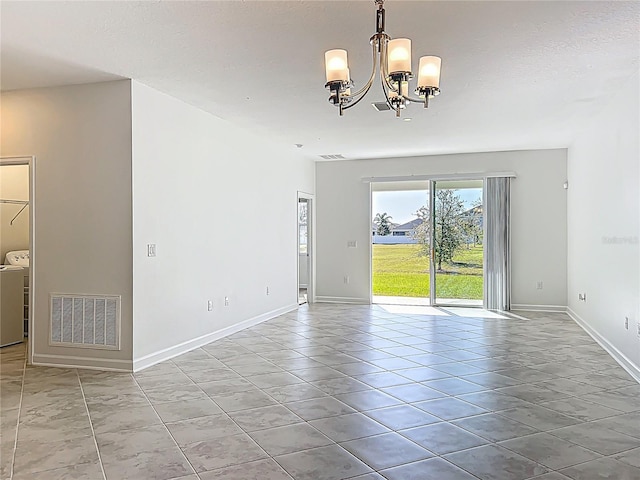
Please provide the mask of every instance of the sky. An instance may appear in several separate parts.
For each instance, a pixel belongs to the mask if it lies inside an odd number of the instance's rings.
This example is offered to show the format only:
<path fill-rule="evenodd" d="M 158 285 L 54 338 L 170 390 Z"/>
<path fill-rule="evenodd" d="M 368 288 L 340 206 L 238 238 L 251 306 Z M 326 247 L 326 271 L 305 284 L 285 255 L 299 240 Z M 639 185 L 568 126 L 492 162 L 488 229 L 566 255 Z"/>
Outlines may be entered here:
<path fill-rule="evenodd" d="M 373 192 L 372 199 L 372 219 L 378 213 L 387 212 L 392 218 L 392 222 L 398 224 L 402 224 L 417 218 L 413 214 L 422 206 L 427 204 L 428 200 L 428 195 L 427 191 L 417 191 L 389 191 Z M 473 202 L 482 197 L 482 189 L 478 188 L 456 190 L 457 195 L 461 197 L 467 208 L 471 207 Z"/>

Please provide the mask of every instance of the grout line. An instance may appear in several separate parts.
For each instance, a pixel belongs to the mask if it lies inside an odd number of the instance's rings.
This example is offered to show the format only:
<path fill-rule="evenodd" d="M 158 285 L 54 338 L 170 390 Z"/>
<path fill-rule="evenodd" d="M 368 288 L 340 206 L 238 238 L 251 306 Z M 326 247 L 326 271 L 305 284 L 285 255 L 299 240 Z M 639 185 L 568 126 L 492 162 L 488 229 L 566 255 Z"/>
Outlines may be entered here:
<path fill-rule="evenodd" d="M 228 369 L 238 375 L 243 379 L 247 381 L 266 395 L 276 401 L 276 405 L 284 406 L 288 409 L 284 403 L 285 402 L 281 402 L 264 390 L 270 387 L 260 387 L 256 385 L 252 381 L 247 379 L 247 377 L 251 377 L 253 375 L 244 375 L 240 374 L 235 370 L 238 366 L 235 367 L 227 365 L 224 360 L 221 360 L 217 358 L 212 354 L 209 351 L 205 350 L 207 356 L 214 359 L 218 361 L 222 364 L 221 368 Z M 303 338 L 312 340 L 317 328 L 313 327 L 312 323 L 309 319 L 301 320 L 293 318 L 290 318 L 290 321 L 298 323 L 299 325 L 303 325 L 307 326 L 311 330 L 308 332 L 308 336 L 301 335 L 292 330 L 292 326 L 287 324 L 285 327 L 279 327 L 283 330 L 289 334 L 294 335 L 299 335 Z M 506 352 L 505 350 L 504 355 L 499 355 L 496 357 L 509 357 L 509 360 L 504 360 L 510 362 L 517 362 L 517 358 L 527 359 L 525 358 L 536 359 L 536 354 L 535 356 L 536 351 L 532 352 Z M 292 370 L 285 368 L 271 360 L 268 358 L 262 356 L 267 355 L 272 351 L 270 350 L 261 352 L 251 351 L 251 350 L 246 354 L 251 354 L 264 360 L 271 363 L 277 367 L 283 372 L 291 374 L 295 376 L 295 370 L 296 369 Z M 268 331 L 263 333 L 257 332 L 256 336 L 282 346 L 284 348 L 289 349 L 293 351 L 297 351 L 296 347 L 291 347 L 287 346 L 285 341 L 284 343 L 282 339 L 274 339 L 269 337 L 276 334 Z M 356 332 L 369 335 L 387 340 L 390 342 L 398 344 L 398 346 L 404 346 L 413 347 L 413 345 L 406 345 L 395 341 L 395 340 L 379 336 L 374 333 L 369 333 L 356 327 L 351 329 Z M 482 354 L 479 359 L 462 360 L 450 359 L 445 363 L 452 363 L 465 364 L 468 362 L 472 362 L 477 360 L 490 359 L 495 357 L 490 356 L 486 357 Z M 490 386 L 478 385 L 482 388 L 481 392 L 492 392 L 503 393 L 496 389 L 505 388 L 506 387 L 492 387 Z M 238 425 L 228 412 L 221 408 L 222 413 L 229 418 L 247 435 L 251 438 L 251 433 L 246 431 L 246 430 Z M 185 376 L 190 379 L 191 383 L 199 387 L 199 390 L 203 391 L 199 384 L 194 381 L 185 371 L 181 369 L 179 365 L 174 364 L 180 371 Z M 456 398 L 460 396 L 465 395 L 468 393 L 480 393 L 478 392 L 463 392 L 459 394 L 451 394 L 444 392 L 445 397 L 442 398 Z M 447 372 L 442 372 L 449 376 L 445 378 L 450 378 L 461 379 L 465 381 L 474 382 L 471 380 L 465 379 L 463 375 L 461 376 L 460 374 L 454 375 Z M 151 406 L 154 410 L 157 415 L 154 405 L 150 402 L 144 390 L 140 385 L 135 377 L 133 377 L 136 383 Z M 381 350 L 377 348 L 372 346 L 365 343 L 354 340 L 353 342 L 357 344 L 359 343 L 368 349 L 375 350 Z M 301 384 L 308 384 L 316 388 L 319 388 L 310 381 L 308 381 L 299 377 L 301 381 L 300 385 Z M 413 384 L 418 385 L 425 385 L 425 383 L 412 380 L 409 378 L 407 384 L 409 385 Z M 452 340 L 442 340 L 433 342 L 429 342 L 429 340 L 425 338 L 425 343 L 441 343 L 446 345 L 447 341 L 454 341 Z M 339 400 L 335 397 L 340 394 L 328 394 L 320 388 L 325 397 L 333 398 Z M 345 353 L 347 352 L 343 351 L 349 347 L 341 345 L 339 348 L 334 349 L 336 352 Z M 358 380 L 357 376 L 346 374 L 338 370 L 344 377 L 348 378 L 352 378 Z M 523 383 L 515 386 L 526 385 L 536 385 L 537 383 L 541 383 L 544 381 L 539 381 L 533 382 Z M 361 358 L 354 357 L 354 362 L 361 363 L 368 363 L 368 361 L 360 359 Z M 374 386 L 368 385 L 368 387 L 376 391 L 382 391 L 381 388 L 390 388 L 388 387 L 381 387 L 379 388 Z M 538 402 L 535 403 L 531 402 L 527 402 L 533 405 L 539 406 L 543 408 L 550 408 Z M 477 373 L 490 373 L 494 371 L 499 371 L 500 369 L 493 369 L 491 370 L 483 370 Z M 245 346 L 237 342 L 232 339 L 229 339 L 237 346 L 246 349 Z M 412 328 L 419 328 L 418 324 L 419 320 L 408 317 L 413 322 L 411 323 L 416 323 L 416 326 Z M 535 369 L 535 366 L 526 365 L 522 365 L 519 367 L 513 367 L 516 368 L 531 368 Z M 316 346 L 320 346 L 330 348 L 330 343 L 323 343 Z M 491 413 L 498 414 L 499 410 L 495 410 L 491 409 L 485 413 Z M 217 404 L 213 398 L 208 394 L 204 392 L 209 399 L 215 404 Z M 486 345 L 478 343 L 479 347 L 491 348 L 491 345 Z M 331 365 L 323 364 L 322 366 L 329 368 L 333 368 L 338 365 Z M 332 443 L 331 445 L 337 445 L 341 447 L 339 443 L 334 441 L 333 439 L 329 438 Z M 541 359 L 542 363 L 540 364 L 552 363 L 547 359 Z M 507 332 L 503 332 L 498 335 L 493 335 L 493 337 L 499 336 L 501 337 L 509 333 Z M 487 439 L 489 441 L 488 445 L 498 445 L 498 443 Z M 438 355 L 438 352 L 432 352 L 424 351 L 424 354 L 431 354 Z M 384 371 L 397 373 L 398 370 L 383 369 Z M 469 349 L 461 348 L 451 348 L 451 350 L 460 350 L 464 351 Z M 366 415 L 366 413 L 358 409 L 353 408 L 357 412 Z M 406 402 L 401 399 L 397 399 L 400 401 L 408 405 L 412 404 L 410 402 Z M 433 455 L 439 458 L 443 458 L 446 462 L 446 458 L 441 455 Z M 265 452 L 267 456 L 275 461 L 274 457 Z M 392 355 L 396 358 L 404 358 L 405 356 Z M 305 424 L 310 424 L 310 422 L 303 419 L 301 419 Z M 617 414 L 612 415 L 615 416 L 630 412 L 621 412 Z M 169 433 L 172 437 L 175 443 L 177 444 L 177 442 L 169 430 Z M 453 425 L 451 421 L 443 420 L 446 423 Z M 364 322 L 359 320 L 358 321 L 358 327 Z M 254 439 L 254 443 L 256 443 L 260 449 L 264 451 L 260 446 Z M 558 377 L 553 374 L 549 374 L 557 379 L 562 377 Z M 397 430 L 391 429 L 392 432 L 399 434 Z M 166 423 L 160 419 L 167 430 Z M 260 407 L 254 407 L 245 410 L 251 410 L 255 408 L 262 408 Z M 307 355 L 302 355 L 306 358 L 312 358 Z M 330 316 L 326 316 L 326 320 L 330 320 Z M 276 359 L 275 361 L 287 360 L 285 359 Z M 562 392 L 557 392 L 558 395 L 567 395 L 560 393 Z M 568 397 L 576 397 L 579 395 L 572 395 Z M 421 446 L 421 447 L 430 452 L 430 450 L 426 448 Z M 457 339 L 460 340 L 465 341 L 470 339 Z M 421 367 L 425 367 L 429 368 L 429 366 L 421 365 Z M 546 349 L 540 349 L 540 352 L 544 351 Z M 24 387 L 24 375 L 23 377 L 23 389 Z M 190 464 L 190 463 L 187 457 L 186 461 Z M 391 327 L 388 330 L 394 331 Z M 522 380 L 516 379 L 519 383 Z M 411 439 L 406 439 L 414 443 Z M 178 444 L 178 448 L 182 451 L 182 450 Z M 285 386 L 275 386 L 278 387 L 287 387 Z M 462 329 L 459 331 L 468 331 Z M 361 460 L 360 461 L 366 464 L 367 463 Z M 443 335 L 447 335 L 446 331 Z M 313 425 L 309 425 L 314 429 Z M 391 348 L 389 347 L 381 347 L 384 348 Z M 613 389 L 608 390 L 615 390 L 615 388 L 611 388 Z M 339 326 L 338 323 L 334 325 Z M 232 358 L 229 356 L 228 360 Z M 275 427 L 266 427 L 268 428 L 273 428 Z M 349 453 L 353 456 L 354 455 L 347 451 Z M 261 373 L 256 375 L 262 375 Z M 623 386 L 618 388 L 624 388 Z M 519 399 L 525 402 L 525 400 Z M 86 399 L 85 401 L 85 407 L 86 405 Z M 424 412 L 428 414 L 430 412 Z M 374 418 L 373 421 L 377 421 Z M 94 435 L 94 441 L 95 439 L 95 433 Z M 470 448 L 476 448 L 475 446 Z M 345 392 L 348 393 L 353 393 L 351 392 Z M 478 406 L 484 408 L 486 407 Z M 289 317 L 286 318 L 289 320 Z M 556 411 L 551 409 L 549 410 Z M 324 317 L 321 319 L 325 319 Z M 505 368 L 501 369 L 505 370 Z M 322 432 L 320 432 L 323 436 Z M 300 348 L 304 347 L 297 347 Z M 420 348 L 417 349 L 421 350 Z"/>
<path fill-rule="evenodd" d="M 23 369 L 21 385 L 20 398 L 18 408 L 18 414 L 16 422 L 16 430 L 14 440 L 14 444 L 9 475 L 9 480 L 13 479 L 14 472 L 16 453 L 17 455 L 17 448 L 18 436 L 20 424 L 20 419 L 22 410 L 22 406 L 24 395 L 24 388 L 27 364 L 26 345 L 25 346 L 25 356 L 23 365 Z"/>
<path fill-rule="evenodd" d="M 495 388 L 489 387 L 482 385 L 480 386 L 484 388 L 483 389 L 482 391 L 495 391 Z M 448 392 L 444 392 L 449 398 L 453 397 L 454 399 L 456 396 L 457 395 L 453 395 L 446 393 Z M 451 377 L 461 379 L 461 376 L 459 375 L 453 375 L 449 374 Z M 452 359 L 452 362 L 461 363 L 463 362 L 459 360 Z M 497 445 L 497 442 L 490 441 L 489 445 L 490 444 Z M 330 365 L 332 366 L 326 365 L 330 368 L 332 368 L 336 365 Z M 371 387 L 377 389 L 375 390 L 380 390 L 379 388 L 372 386 Z M 356 378 L 350 375 L 347 375 L 347 377 Z M 442 455 L 437 455 L 437 457 L 442 458 Z M 416 383 L 423 383 L 421 382 L 413 382 Z M 334 442 L 334 444 L 338 444 L 339 445 L 337 442 Z M 525 356 L 527 356 L 527 354 L 522 354 Z M 305 383 L 311 383 L 306 381 L 305 381 Z M 385 370 L 389 371 L 391 370 L 387 369 Z M 397 430 L 393 430 L 396 432 L 397 434 Z M 538 463 L 539 465 L 539 461 L 534 463 Z M 495 413 L 496 412 L 492 410 L 492 412 L 493 412 Z M 547 468 L 551 468 L 549 467 L 544 467 Z M 447 373 L 449 372 L 445 372 L 443 373 Z M 521 380 L 515 379 L 519 381 Z M 358 360 L 362 361 L 361 359 Z M 445 422 L 449 423 L 448 421 Z M 429 451 L 428 449 L 425 450 Z M 462 378 L 463 380 L 465 379 L 463 378 Z M 444 459 L 445 461 L 447 460 L 445 459 Z M 550 470 L 553 471 L 553 469 Z M 368 347 L 371 348 L 373 347 Z M 257 352 L 252 352 L 255 353 Z M 530 368 L 532 367 L 527 367 Z M 359 412 L 362 413 L 364 412 Z"/>
<path fill-rule="evenodd" d="M 80 377 L 78 369 L 76 369 L 76 373 L 79 385 L 88 419 L 92 434 L 92 437 L 98 458 L 100 467 L 104 480 L 107 480 L 106 474 L 99 449 L 95 432 L 88 407 L 84 390 Z"/>
<path fill-rule="evenodd" d="M 206 395 L 208 399 L 216 405 L 220 409 L 221 413 L 213 414 L 216 415 L 223 415 L 225 416 L 236 425 L 236 427 L 240 429 L 267 457 L 275 461 L 275 458 L 269 454 L 266 450 L 251 437 L 250 433 L 240 426 L 232 416 L 231 418 L 231 414 L 218 405 L 212 397 L 203 390 L 201 386 L 190 377 L 186 372 L 181 369 L 178 365 L 174 364 L 181 372 L 184 375 L 191 380 L 192 383 L 198 387 L 200 391 Z M 194 470 L 200 479 L 198 474 L 181 447 L 180 446 L 162 418 L 158 414 L 152 402 L 147 397 L 146 393 L 138 383 L 136 378 L 136 382 L 149 402 L 174 441 L 184 457 Z M 223 363 L 224 367 L 229 369 L 242 378 L 246 380 L 243 376 L 241 375 L 223 362 L 212 355 L 205 351 L 211 358 Z M 188 419 L 180 420 L 176 422 L 168 422 L 171 423 L 175 423 L 185 421 L 194 420 L 198 418 L 205 418 L 203 417 L 197 417 L 193 419 Z M 251 382 L 252 381 L 247 380 L 252 385 L 262 391 L 262 389 Z M 262 407 L 254 407 L 245 410 L 250 410 L 256 408 L 264 408 Z M 304 422 L 304 418 L 300 420 Z M 208 381 L 203 383 L 209 383 Z M 206 417 L 211 415 L 205 415 Z M 266 395 L 270 396 L 265 392 Z M 273 400 L 277 401 L 275 398 Z M 281 404 L 278 402 L 279 406 Z M 261 460 L 259 459 L 254 461 Z M 237 412 L 230 412 L 235 413 Z"/>
<path fill-rule="evenodd" d="M 329 437 L 319 430 L 307 420 L 301 417 L 291 410 L 285 405 L 285 402 L 281 402 L 264 390 L 264 388 L 271 388 L 269 387 L 261 387 L 249 380 L 243 375 L 239 373 L 231 366 L 226 364 L 223 360 L 219 359 L 212 354 L 211 355 L 208 351 L 204 351 L 213 358 L 223 363 L 225 367 L 229 369 L 250 383 L 256 388 L 277 402 L 276 405 L 284 406 L 288 410 L 297 416 L 302 419 L 302 421 L 311 427 L 333 443 L 325 446 L 337 446 L 343 450 L 349 455 L 371 468 L 373 472 L 377 472 L 381 469 L 377 469 L 367 463 L 346 449 L 338 442 Z M 365 412 L 345 404 L 348 407 L 354 410 L 358 414 L 364 415 L 373 421 L 382 425 L 386 428 L 389 428 L 389 432 L 384 433 L 394 433 L 401 436 L 407 440 L 428 452 L 439 458 L 442 458 L 441 456 L 436 454 L 428 449 L 418 444 L 411 439 L 406 437 L 398 432 L 396 429 L 390 428 L 367 415 Z M 339 401 L 335 395 L 329 394 L 318 387 L 309 381 L 298 377 L 301 381 L 300 384 L 304 383 L 309 385 L 322 391 L 325 396 Z M 236 423 L 229 413 L 223 410 L 224 413 L 231 418 L 232 421 L 247 435 L 253 439 L 251 436 L 251 432 L 246 431 L 246 430 Z M 262 356 L 261 353 L 269 353 L 267 352 L 259 352 L 251 351 L 248 353 L 253 354 L 270 363 L 273 363 L 269 359 Z M 277 462 L 276 458 L 265 451 L 269 458 L 270 458 L 284 469 L 284 467 Z M 274 364 L 284 372 L 292 374 L 296 376 L 295 374 L 290 371 L 283 368 L 278 365 Z M 379 388 L 371 385 L 365 384 L 370 388 L 383 393 Z M 299 353 L 295 348 L 290 348 L 283 344 L 280 344 L 280 342 L 275 342 L 281 345 L 285 348 L 290 349 Z M 358 379 L 350 375 L 339 372 L 343 374 L 344 377 L 349 378 Z M 411 380 L 405 385 L 410 384 L 421 384 L 418 382 Z M 325 367 L 332 368 L 337 365 L 333 365 L 321 364 Z M 294 452 L 305 451 L 311 450 L 318 447 L 312 447 L 312 448 L 301 450 Z M 359 363 L 368 363 L 365 360 L 357 359 Z M 258 333 L 258 336 L 271 340 L 264 335 Z M 237 342 L 233 342 L 237 345 L 243 348 L 247 348 Z M 443 398 L 452 398 L 453 396 L 445 393 L 446 397 Z M 306 358 L 313 360 L 310 356 L 301 354 Z M 243 410 L 241 411 L 251 410 L 255 408 L 262 408 L 260 407 L 256 407 Z M 264 450 L 254 439 L 254 443 L 256 443 L 264 452 Z M 341 415 L 333 415 L 327 418 L 337 417 Z M 387 369 L 383 369 L 384 372 L 393 372 Z M 377 348 L 366 345 L 370 349 L 375 349 Z M 397 399 L 408 405 L 410 404 L 401 400 L 401 399 Z M 404 358 L 398 356 L 394 355 L 395 358 Z M 345 353 L 339 350 L 335 350 L 341 353 Z M 280 387 L 291 386 L 289 385 L 284 385 Z M 459 362 L 457 361 L 452 359 L 452 362 Z M 348 393 L 358 393 L 356 392 L 345 392 Z M 209 397 L 213 401 L 215 402 L 213 398 Z M 442 459 L 448 462 L 448 459 Z M 246 375 L 249 376 L 256 376 L 254 375 Z M 188 376 L 184 371 L 182 372 Z M 443 421 L 448 423 L 445 419 Z M 477 478 L 474 474 L 473 477 Z M 321 346 L 327 346 L 326 344 Z M 366 438 L 365 436 L 361 438 Z M 353 440 L 358 440 L 357 438 Z M 233 339 L 230 340 L 233 341 Z"/>
<path fill-rule="evenodd" d="M 133 375 L 131 375 L 134 381 L 145 398 L 149 404 L 172 439 L 183 457 L 192 469 L 194 474 L 199 478 L 199 474 L 180 446 L 162 418 L 158 413 L 154 405 L 150 400 L 147 395 L 147 394 L 138 382 L 137 378 Z"/>

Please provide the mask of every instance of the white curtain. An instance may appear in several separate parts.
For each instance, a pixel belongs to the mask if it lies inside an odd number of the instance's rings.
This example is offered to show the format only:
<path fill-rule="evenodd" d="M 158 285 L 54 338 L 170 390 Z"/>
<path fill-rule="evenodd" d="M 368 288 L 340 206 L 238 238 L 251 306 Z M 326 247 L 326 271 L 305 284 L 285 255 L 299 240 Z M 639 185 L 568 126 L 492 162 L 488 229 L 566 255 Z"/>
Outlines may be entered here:
<path fill-rule="evenodd" d="M 511 305 L 510 290 L 511 283 L 510 244 L 510 177 L 490 177 L 485 179 L 485 204 L 484 219 L 486 223 L 485 242 L 485 269 L 484 296 L 485 308 L 495 310 L 510 310 Z"/>

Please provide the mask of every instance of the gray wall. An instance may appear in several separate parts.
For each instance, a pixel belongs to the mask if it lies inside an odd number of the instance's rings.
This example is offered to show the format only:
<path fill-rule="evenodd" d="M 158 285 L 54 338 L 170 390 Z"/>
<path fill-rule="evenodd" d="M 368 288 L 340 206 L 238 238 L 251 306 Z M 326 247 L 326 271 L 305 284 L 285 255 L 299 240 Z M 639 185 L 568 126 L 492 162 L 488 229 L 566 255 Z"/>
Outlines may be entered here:
<path fill-rule="evenodd" d="M 69 365 L 78 364 L 117 368 L 131 368 L 132 354 L 132 279 L 131 124 L 130 81 L 113 82 L 7 92 L 2 94 L 1 111 L 2 119 L 1 156 L 36 156 L 35 211 L 35 306 L 34 313 L 35 329 L 34 361 L 38 362 Z M 49 297 L 50 293 L 122 295 L 122 338 L 120 351 L 49 346 Z"/>
<path fill-rule="evenodd" d="M 292 309 L 297 308 L 297 190 L 313 193 L 315 171 L 313 162 L 210 114 L 134 81 L 132 85 L 133 124 L 134 286 L 134 368 L 139 369 L 213 340 L 236 329 Z M 157 244 L 157 257 L 146 257 L 147 243 Z M 207 301 L 213 301 L 213 310 L 207 311 Z M 228 297 L 229 305 L 224 305 L 224 297 Z"/>
<path fill-rule="evenodd" d="M 568 168 L 570 185 L 568 203 L 568 293 L 570 314 L 606 346 L 613 355 L 640 379 L 640 335 L 638 331 L 640 320 L 640 250 L 639 246 L 640 228 L 640 148 L 639 143 L 640 121 L 640 80 L 636 74 L 611 100 L 593 120 L 591 126 L 569 147 Z M 578 293 L 587 293 L 587 302 L 578 301 Z M 625 317 L 629 317 L 629 329 L 625 329 Z"/>
<path fill-rule="evenodd" d="M 567 305 L 566 274 L 567 270 L 566 195 L 563 184 L 566 179 L 566 149 L 549 150 L 500 152 L 316 163 L 317 224 L 317 296 L 333 300 L 347 299 L 352 301 L 367 302 L 370 297 L 370 237 L 371 221 L 369 184 L 361 180 L 366 177 L 379 177 L 513 171 L 518 177 L 512 181 L 512 303 L 516 305 L 557 307 Z M 349 240 L 356 240 L 359 248 L 346 248 Z M 545 283 L 542 290 L 535 289 L 537 280 Z M 350 277 L 349 285 L 342 282 L 345 275 Z"/>

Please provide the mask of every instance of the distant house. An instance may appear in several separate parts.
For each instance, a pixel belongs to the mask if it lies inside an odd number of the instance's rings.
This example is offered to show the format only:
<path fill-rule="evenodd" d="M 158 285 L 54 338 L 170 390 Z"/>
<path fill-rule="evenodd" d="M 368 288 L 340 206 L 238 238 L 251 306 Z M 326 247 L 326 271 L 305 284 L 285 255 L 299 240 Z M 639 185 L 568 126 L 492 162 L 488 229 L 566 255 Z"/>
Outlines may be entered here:
<path fill-rule="evenodd" d="M 415 219 L 400 225 L 395 226 L 392 230 L 392 236 L 412 236 L 418 226 L 422 224 L 422 219 L 418 218 Z"/>
<path fill-rule="evenodd" d="M 376 234 L 377 225 L 372 225 L 372 244 L 415 244 L 417 242 L 412 235 L 416 227 L 421 223 L 421 219 L 416 219 L 403 224 L 391 224 L 391 234 L 382 236 Z"/>
<path fill-rule="evenodd" d="M 376 234 L 377 226 L 372 222 L 372 238 L 374 244 L 413 244 L 418 242 L 414 237 L 415 230 L 422 224 L 423 220 L 418 217 L 408 222 L 401 224 L 391 224 L 391 231 L 390 235 L 382 236 Z M 483 205 L 477 205 L 461 213 L 458 217 L 462 220 L 466 220 L 477 225 L 480 229 L 480 233 L 476 233 L 467 237 L 465 240 L 466 243 L 476 243 L 481 241 L 481 233 L 483 225 Z"/>
<path fill-rule="evenodd" d="M 483 205 L 477 205 L 467 210 L 460 215 L 462 218 L 477 219 L 479 225 L 482 226 L 483 224 Z"/>

